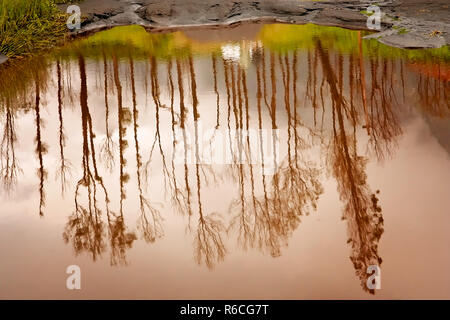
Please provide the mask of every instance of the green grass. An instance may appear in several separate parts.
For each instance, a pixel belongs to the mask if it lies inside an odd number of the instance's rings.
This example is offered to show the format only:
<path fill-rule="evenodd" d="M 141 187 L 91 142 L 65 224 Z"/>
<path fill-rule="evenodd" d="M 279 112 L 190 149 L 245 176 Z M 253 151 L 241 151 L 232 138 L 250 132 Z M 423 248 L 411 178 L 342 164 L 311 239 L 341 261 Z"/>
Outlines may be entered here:
<path fill-rule="evenodd" d="M 0 0 L 0 52 L 8 57 L 28 55 L 33 52 L 51 47 L 64 36 L 67 31 L 65 15 L 60 12 L 57 8 L 54 0 Z M 66 0 L 57 0 L 57 2 L 68 1 Z"/>
<path fill-rule="evenodd" d="M 392 29 L 396 30 L 398 35 L 402 34 L 405 34 L 409 32 L 406 28 L 398 26 L 393 26 Z"/>

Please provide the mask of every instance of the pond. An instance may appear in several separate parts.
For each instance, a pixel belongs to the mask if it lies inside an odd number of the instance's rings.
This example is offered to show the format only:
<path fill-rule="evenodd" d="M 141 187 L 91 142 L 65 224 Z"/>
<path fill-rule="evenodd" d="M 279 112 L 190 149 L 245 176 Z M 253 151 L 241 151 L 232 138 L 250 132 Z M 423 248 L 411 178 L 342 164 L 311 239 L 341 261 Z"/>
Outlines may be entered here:
<path fill-rule="evenodd" d="M 450 196 L 450 49 L 400 50 L 363 38 L 367 32 L 311 25 L 245 24 L 224 29 L 193 29 L 153 34 L 138 26 L 118 27 L 81 38 L 37 57 L 8 62 L 0 67 L 1 202 L 0 211 L 0 298 L 245 299 L 450 298 Z M 66 268 L 72 264 L 81 267 L 82 290 L 66 290 Z M 381 288 L 367 287 L 372 265 L 380 272 Z"/>

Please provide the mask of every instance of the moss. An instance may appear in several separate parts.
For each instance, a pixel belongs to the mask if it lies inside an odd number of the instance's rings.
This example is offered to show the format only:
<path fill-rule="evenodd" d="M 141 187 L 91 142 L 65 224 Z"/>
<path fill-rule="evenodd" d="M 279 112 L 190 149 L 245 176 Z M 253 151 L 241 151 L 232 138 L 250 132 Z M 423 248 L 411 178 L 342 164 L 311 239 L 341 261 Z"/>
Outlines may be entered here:
<path fill-rule="evenodd" d="M 400 17 L 396 16 L 388 15 L 386 16 L 395 21 L 400 21 L 401 20 Z"/>
<path fill-rule="evenodd" d="M 374 12 L 369 12 L 365 10 L 363 10 L 359 12 L 363 14 L 363 15 L 370 16 L 374 14 Z"/>

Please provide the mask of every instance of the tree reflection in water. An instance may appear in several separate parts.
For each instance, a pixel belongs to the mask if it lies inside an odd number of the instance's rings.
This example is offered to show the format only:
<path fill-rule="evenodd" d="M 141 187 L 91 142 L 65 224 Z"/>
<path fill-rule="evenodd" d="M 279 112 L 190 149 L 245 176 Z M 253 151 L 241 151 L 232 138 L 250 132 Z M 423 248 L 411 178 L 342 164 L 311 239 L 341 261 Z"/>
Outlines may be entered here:
<path fill-rule="evenodd" d="M 400 113 L 405 111 L 405 85 L 417 78 L 415 96 L 424 113 L 443 118 L 450 116 L 448 79 L 443 79 L 434 68 L 376 55 L 365 57 L 359 32 L 355 51 L 345 55 L 316 39 L 311 48 L 267 48 L 255 41 L 240 48 L 251 47 L 252 63 L 248 64 L 213 51 L 205 57 L 198 57 L 190 44 L 171 54 L 162 54 L 157 51 L 139 55 L 124 45 L 100 46 L 91 50 L 76 48 L 68 55 L 56 53 L 54 61 L 30 63 L 29 68 L 5 67 L 0 87 L 2 137 L 0 147 L 1 180 L 4 190 L 11 192 L 20 180 L 21 171 L 16 150 L 19 140 L 17 126 L 23 111 L 34 111 L 35 145 L 38 167 L 39 214 L 43 216 L 46 203 L 47 166 L 45 156 L 49 150 L 43 138 L 42 99 L 50 87 L 55 86 L 57 100 L 59 164 L 56 169 L 63 193 L 74 189 L 74 212 L 69 216 L 63 235 L 64 241 L 72 246 L 76 254 L 89 253 L 94 261 L 109 250 L 111 265 L 128 264 L 126 254 L 138 237 L 126 218 L 134 203 L 139 213 L 136 228 L 147 243 L 153 243 L 164 236 L 164 214 L 171 210 L 184 216 L 193 241 L 195 261 L 212 269 L 230 251 L 228 239 L 234 237 L 243 250 L 258 249 L 278 258 L 301 223 L 302 217 L 317 209 L 325 170 L 335 179 L 343 206 L 342 217 L 347 223 L 348 241 L 351 251 L 350 258 L 363 289 L 372 293 L 366 286 L 368 265 L 381 265 L 382 260 L 378 247 L 384 229 L 382 211 L 378 198 L 379 190 L 373 192 L 367 181 L 366 166 L 370 158 L 380 162 L 393 155 L 402 132 Z M 202 163 L 204 141 L 200 131 L 200 123 L 208 123 L 213 113 L 212 128 L 236 130 L 236 142 L 224 146 L 232 155 L 232 163 L 220 166 Z M 66 133 L 65 109 L 76 104 L 81 121 L 81 176 L 77 182 L 71 180 L 74 161 L 67 152 L 71 137 Z M 236 185 L 236 193 L 228 208 L 210 208 L 207 191 L 227 183 Z M 90 102 L 91 84 L 95 80 L 101 94 L 101 107 L 105 134 L 101 141 L 97 141 Z M 284 154 L 268 150 L 263 140 L 263 130 L 281 130 Z M 204 112 L 207 95 L 199 77 L 208 77 L 214 112 Z M 253 164 L 256 158 L 264 158 L 268 153 L 276 166 L 272 176 L 264 173 L 272 163 Z M 115 186 L 105 182 L 118 173 L 118 206 L 109 194 Z M 154 135 L 150 139 L 140 123 L 148 124 L 145 114 L 154 119 Z M 168 201 L 160 206 L 153 191 L 159 187 Z M 166 34 L 154 37 L 155 49 L 167 40 Z M 174 151 L 182 147 L 183 164 L 177 165 Z M 258 129 L 257 144 L 246 133 L 252 129 Z M 310 155 L 318 147 L 320 155 L 312 159 Z M 188 127 L 194 127 L 193 138 L 187 135 Z M 51 83 L 49 75 L 56 74 L 56 84 Z M 90 67 L 95 61 L 97 68 L 93 76 Z M 9 77 L 13 82 L 7 87 L 4 79 Z M 134 149 L 130 157 L 128 138 Z M 360 155 L 363 147 L 367 149 L 367 156 Z M 16 72 L 23 73 L 19 81 Z M 138 87 L 142 83 L 145 94 Z M 190 225 L 194 218 L 197 226 Z M 182 136 L 175 134 L 180 128 Z"/>
<path fill-rule="evenodd" d="M 352 247 L 352 253 L 350 257 L 363 288 L 369 290 L 366 283 L 368 277 L 367 270 L 370 265 L 380 265 L 382 260 L 378 253 L 378 243 L 383 232 L 383 219 L 376 195 L 371 192 L 366 180 L 365 168 L 367 161 L 364 157 L 358 156 L 356 146 L 346 134 L 343 114 L 344 104 L 342 97 L 339 93 L 337 87 L 339 83 L 331 67 L 329 56 L 323 49 L 319 40 L 317 46 L 323 69 L 331 93 L 333 112 L 333 136 L 329 147 L 328 160 L 330 169 L 338 184 L 338 189 L 341 199 L 345 203 L 342 218 L 347 221 L 349 241 Z M 353 140 L 357 139 L 353 135 Z"/>

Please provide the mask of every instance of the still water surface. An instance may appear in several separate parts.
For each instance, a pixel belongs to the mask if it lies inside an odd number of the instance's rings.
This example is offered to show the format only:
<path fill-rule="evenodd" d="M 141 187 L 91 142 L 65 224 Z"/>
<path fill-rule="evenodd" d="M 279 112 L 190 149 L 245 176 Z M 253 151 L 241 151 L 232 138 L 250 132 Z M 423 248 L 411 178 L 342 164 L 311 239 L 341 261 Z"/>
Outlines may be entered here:
<path fill-rule="evenodd" d="M 406 52 L 363 39 L 364 33 L 328 27 L 253 24 L 228 29 L 192 30 L 153 35 L 138 27 L 119 27 L 77 40 L 43 56 L 0 67 L 1 186 L 0 225 L 0 298 L 88 298 L 213 299 L 406 298 L 450 298 L 450 81 L 450 57 L 448 49 Z M 82 291 L 66 290 L 68 265 L 80 265 L 82 273 Z M 367 288 L 367 267 L 374 264 L 381 268 L 381 289 L 373 292 Z M 229 157 L 209 157 L 215 149 Z"/>

